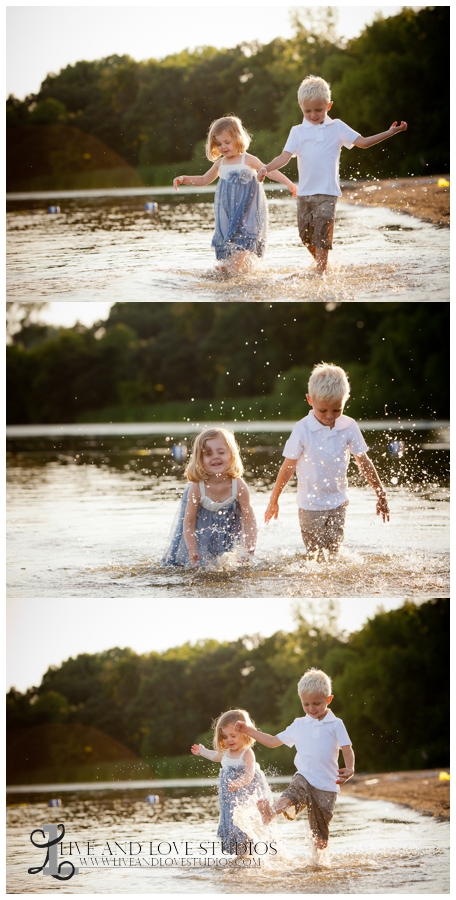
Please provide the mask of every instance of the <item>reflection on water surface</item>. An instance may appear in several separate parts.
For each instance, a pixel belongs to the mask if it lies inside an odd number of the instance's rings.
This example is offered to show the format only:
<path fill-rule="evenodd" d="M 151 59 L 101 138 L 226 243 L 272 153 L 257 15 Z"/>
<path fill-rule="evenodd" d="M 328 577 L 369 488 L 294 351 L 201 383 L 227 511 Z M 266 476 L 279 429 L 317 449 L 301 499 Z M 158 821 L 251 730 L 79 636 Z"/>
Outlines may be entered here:
<path fill-rule="evenodd" d="M 392 431 L 364 432 L 372 458 L 388 490 L 391 509 L 391 524 L 383 525 L 375 515 L 375 497 L 351 462 L 349 473 L 351 488 L 345 540 L 339 559 L 323 566 L 306 557 L 301 539 L 293 484 L 282 494 L 279 521 L 266 527 L 262 524 L 269 493 L 281 462 L 281 450 L 286 434 L 238 434 L 246 469 L 245 475 L 260 530 L 255 558 L 246 560 L 233 553 L 221 558 L 215 567 L 192 570 L 163 567 L 160 562 L 185 483 L 183 466 L 174 465 L 170 452 L 170 435 L 129 435 L 124 436 L 53 439 L 38 438 L 10 439 L 8 459 L 8 597 L 120 597 L 127 596 L 174 597 L 263 596 L 306 597 L 448 596 L 448 453 L 445 430 L 399 433 L 405 449 L 402 457 L 391 457 L 387 446 L 397 435 Z"/>
<path fill-rule="evenodd" d="M 185 853 L 183 845 L 186 841 L 196 848 L 202 841 L 209 846 L 217 840 L 218 801 L 215 787 L 189 789 L 183 781 L 181 788 L 159 788 L 160 802 L 152 807 L 145 803 L 146 790 L 94 791 L 62 792 L 63 810 L 48 810 L 48 794 L 10 794 L 7 815 L 8 854 L 8 892 L 42 893 L 57 889 L 67 893 L 363 893 L 367 894 L 412 893 L 449 893 L 449 825 L 388 802 L 361 800 L 340 794 L 332 824 L 329 854 L 317 864 L 309 845 L 307 818 L 302 815 L 292 823 L 281 817 L 275 824 L 273 839 L 279 851 L 274 857 L 262 856 L 260 868 L 151 866 L 150 843 L 157 859 L 158 842 L 162 843 L 163 856 L 179 860 Z M 129 841 L 140 843 L 144 864 L 131 867 L 99 868 L 87 865 L 87 855 L 81 853 L 83 865 L 73 845 L 73 863 L 80 866 L 80 874 L 63 885 L 43 876 L 29 876 L 26 871 L 30 866 L 43 864 L 42 851 L 32 849 L 28 835 L 36 828 L 41 828 L 45 820 L 64 822 L 66 829 L 65 858 L 69 858 L 69 841 L 77 841 L 80 848 L 86 847 L 89 839 L 98 860 L 108 841 L 113 849 L 115 840 L 122 846 Z M 167 852 L 167 844 L 171 845 L 172 857 Z M 217 847 L 214 856 L 221 857 Z M 273 790 L 282 791 L 283 784 Z M 118 857 L 125 856 L 119 848 Z"/>
<path fill-rule="evenodd" d="M 269 191 L 270 234 L 265 263 L 244 276 L 226 280 L 213 278 L 214 256 L 210 245 L 213 228 L 213 195 L 208 193 L 160 194 L 160 188 L 151 192 L 158 201 L 158 212 L 152 215 L 144 211 L 144 198 L 133 196 L 61 199 L 61 214 L 48 216 L 46 199 L 8 202 L 7 294 L 9 300 L 137 300 L 266 301 L 273 300 L 330 302 L 372 300 L 449 300 L 449 231 L 380 207 L 359 207 L 341 202 L 338 208 L 334 249 L 327 280 L 299 278 L 310 259 L 299 239 L 296 224 L 296 207 L 292 198 Z"/>

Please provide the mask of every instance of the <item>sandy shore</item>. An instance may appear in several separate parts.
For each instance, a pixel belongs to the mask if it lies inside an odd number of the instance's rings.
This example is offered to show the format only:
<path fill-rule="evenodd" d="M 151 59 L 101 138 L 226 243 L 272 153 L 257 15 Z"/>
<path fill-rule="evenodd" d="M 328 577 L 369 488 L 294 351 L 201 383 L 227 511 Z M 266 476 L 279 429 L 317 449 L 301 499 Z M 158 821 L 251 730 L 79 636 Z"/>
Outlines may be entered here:
<path fill-rule="evenodd" d="M 343 201 L 358 204 L 379 206 L 385 205 L 399 212 L 404 212 L 441 227 L 450 225 L 450 187 L 438 184 L 439 178 L 449 181 L 449 176 L 436 176 L 434 177 L 412 177 L 393 180 L 385 180 L 364 182 L 360 181 L 348 187 L 343 187 Z"/>
<path fill-rule="evenodd" d="M 365 775 L 356 775 L 342 788 L 343 792 L 360 798 L 379 799 L 386 800 L 407 806 L 442 820 L 448 820 L 450 816 L 450 781 L 439 780 L 439 770 L 434 770 L 424 771 L 400 772 Z"/>

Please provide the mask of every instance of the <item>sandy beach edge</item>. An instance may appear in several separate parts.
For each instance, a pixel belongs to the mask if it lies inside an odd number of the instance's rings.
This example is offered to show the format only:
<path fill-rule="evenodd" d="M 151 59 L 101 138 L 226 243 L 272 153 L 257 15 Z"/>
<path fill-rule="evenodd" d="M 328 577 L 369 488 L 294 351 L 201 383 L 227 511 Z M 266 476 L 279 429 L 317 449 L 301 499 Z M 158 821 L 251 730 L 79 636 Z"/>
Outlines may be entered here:
<path fill-rule="evenodd" d="M 380 206 L 384 205 L 396 211 L 408 214 L 440 227 L 450 227 L 450 194 L 449 175 L 430 177 L 416 177 L 398 178 L 393 180 L 365 181 L 360 180 L 349 185 L 342 185 L 342 201 L 354 204 Z"/>
<path fill-rule="evenodd" d="M 450 817 L 450 781 L 440 778 L 440 773 L 444 771 L 449 775 L 449 769 L 443 770 L 427 770 L 356 775 L 341 788 L 345 794 L 363 799 L 380 800 L 385 800 L 410 807 L 425 815 L 429 815 L 441 821 L 447 821 Z"/>

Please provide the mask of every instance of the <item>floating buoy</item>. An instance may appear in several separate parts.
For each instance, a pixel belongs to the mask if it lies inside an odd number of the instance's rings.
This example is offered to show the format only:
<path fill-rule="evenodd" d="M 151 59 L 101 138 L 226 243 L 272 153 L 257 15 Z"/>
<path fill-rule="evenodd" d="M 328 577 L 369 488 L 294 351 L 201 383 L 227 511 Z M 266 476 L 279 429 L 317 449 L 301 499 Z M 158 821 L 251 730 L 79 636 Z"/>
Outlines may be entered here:
<path fill-rule="evenodd" d="M 187 457 L 187 446 L 184 444 L 181 444 L 172 446 L 172 455 L 174 462 L 181 463 L 185 461 Z"/>
<path fill-rule="evenodd" d="M 437 183 L 438 187 L 448 187 L 450 186 L 450 182 L 446 179 L 442 177 L 440 177 Z"/>
<path fill-rule="evenodd" d="M 158 204 L 159 203 L 150 201 L 145 203 L 145 211 L 150 212 L 156 212 L 158 209 Z"/>
<path fill-rule="evenodd" d="M 48 803 L 48 806 L 53 807 L 60 807 L 62 806 L 62 802 L 61 799 L 60 799 L 54 798 L 56 799 L 50 799 Z"/>
<path fill-rule="evenodd" d="M 158 795 L 154 795 L 152 794 L 147 796 L 146 801 L 147 803 L 152 804 L 156 804 L 160 802 L 160 799 Z"/>
<path fill-rule="evenodd" d="M 442 781 L 450 781 L 450 774 L 444 771 L 443 771 L 439 773 L 439 780 Z"/>
<path fill-rule="evenodd" d="M 56 214 L 60 213 L 60 207 L 58 206 L 49 206 L 47 209 L 48 214 Z"/>
<path fill-rule="evenodd" d="M 394 440 L 389 442 L 387 446 L 388 451 L 392 456 L 401 457 L 404 452 L 404 442 L 400 440 Z"/>

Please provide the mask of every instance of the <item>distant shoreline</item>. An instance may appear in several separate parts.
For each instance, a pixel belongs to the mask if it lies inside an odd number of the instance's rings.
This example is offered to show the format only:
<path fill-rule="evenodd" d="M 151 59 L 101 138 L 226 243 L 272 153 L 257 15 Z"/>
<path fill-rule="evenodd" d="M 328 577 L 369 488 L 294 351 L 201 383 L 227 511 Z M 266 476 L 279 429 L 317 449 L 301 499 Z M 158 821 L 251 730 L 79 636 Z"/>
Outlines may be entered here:
<path fill-rule="evenodd" d="M 442 821 L 450 820 L 450 780 L 439 780 L 439 770 L 423 770 L 421 771 L 395 772 L 375 774 L 355 775 L 342 789 L 343 793 L 362 799 L 385 800 L 410 807 L 423 814 L 430 815 Z"/>

